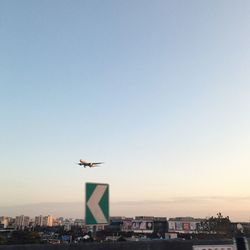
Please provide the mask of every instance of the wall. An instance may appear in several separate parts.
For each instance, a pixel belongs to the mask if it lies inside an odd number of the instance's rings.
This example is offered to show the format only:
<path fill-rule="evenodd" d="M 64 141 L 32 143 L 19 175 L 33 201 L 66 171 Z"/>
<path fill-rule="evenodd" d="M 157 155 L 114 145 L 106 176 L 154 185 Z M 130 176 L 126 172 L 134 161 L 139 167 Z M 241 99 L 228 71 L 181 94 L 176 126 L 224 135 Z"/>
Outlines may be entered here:
<path fill-rule="evenodd" d="M 130 242 L 125 242 L 103 243 L 85 243 L 77 245 L 26 245 L 4 246 L 0 246 L 0 250 L 82 250 L 80 249 L 89 250 L 192 250 L 192 245 L 203 244 L 201 245 L 210 244 L 232 244 L 232 241 L 211 241 L 207 242 L 203 241 L 186 241 L 182 240 L 172 241 L 157 241 L 151 240 L 153 241 Z"/>

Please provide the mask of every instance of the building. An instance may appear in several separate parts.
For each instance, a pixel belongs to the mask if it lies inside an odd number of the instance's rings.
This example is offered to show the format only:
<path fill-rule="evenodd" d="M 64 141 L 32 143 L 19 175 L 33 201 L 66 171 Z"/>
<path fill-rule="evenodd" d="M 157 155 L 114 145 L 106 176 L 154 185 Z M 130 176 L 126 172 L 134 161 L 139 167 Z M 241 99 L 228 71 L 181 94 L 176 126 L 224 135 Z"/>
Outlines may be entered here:
<path fill-rule="evenodd" d="M 117 233 L 122 231 L 122 229 L 123 221 L 124 217 L 118 216 L 114 217 L 110 217 L 110 224 L 105 226 L 105 230 L 111 233 Z"/>
<path fill-rule="evenodd" d="M 51 215 L 45 216 L 40 215 L 35 217 L 35 223 L 34 221 L 35 226 L 38 226 L 43 227 L 41 226 L 48 227 L 52 227 L 53 225 L 53 217 Z"/>
<path fill-rule="evenodd" d="M 167 219 L 166 217 L 154 217 L 153 221 L 154 227 L 153 226 L 154 230 L 154 234 L 158 236 L 157 237 L 161 238 L 165 238 L 165 234 L 166 234 L 168 230 L 168 226 Z"/>
<path fill-rule="evenodd" d="M 64 219 L 62 222 L 62 226 L 64 226 L 64 230 L 69 231 L 71 230 L 71 228 L 74 224 L 74 219 L 72 218 L 66 218 L 68 219 Z"/>
<path fill-rule="evenodd" d="M 2 217 L 4 216 L 0 217 L 0 228 L 3 229 L 7 228 L 9 224 L 9 221 L 7 217 Z"/>
<path fill-rule="evenodd" d="M 42 222 L 43 226 L 48 227 L 52 227 L 53 225 L 53 217 L 50 215 L 46 216 L 44 216 L 43 219 L 43 224 Z"/>
<path fill-rule="evenodd" d="M 36 216 L 35 219 L 35 226 L 41 226 L 39 227 L 43 226 L 43 217 L 41 214 L 40 216 Z"/>
<path fill-rule="evenodd" d="M 85 220 L 81 219 L 75 219 L 74 222 L 74 226 L 83 227 L 85 226 Z"/>
<path fill-rule="evenodd" d="M 131 217 L 129 218 L 125 218 L 123 219 L 122 230 L 124 232 L 132 232 L 132 223 L 134 219 Z"/>
<path fill-rule="evenodd" d="M 29 224 L 30 218 L 27 216 L 22 215 L 20 216 L 16 216 L 15 223 L 15 228 L 18 229 L 24 229 L 29 226 Z"/>
<path fill-rule="evenodd" d="M 168 222 L 168 232 L 171 233 L 181 233 L 186 234 L 197 233 L 198 225 L 200 224 L 201 220 L 202 219 L 196 219 L 192 217 L 178 217 L 174 218 L 170 218 Z"/>
<path fill-rule="evenodd" d="M 136 216 L 134 220 L 132 222 L 132 231 L 135 233 L 152 234 L 154 230 L 154 217 L 152 216 Z"/>

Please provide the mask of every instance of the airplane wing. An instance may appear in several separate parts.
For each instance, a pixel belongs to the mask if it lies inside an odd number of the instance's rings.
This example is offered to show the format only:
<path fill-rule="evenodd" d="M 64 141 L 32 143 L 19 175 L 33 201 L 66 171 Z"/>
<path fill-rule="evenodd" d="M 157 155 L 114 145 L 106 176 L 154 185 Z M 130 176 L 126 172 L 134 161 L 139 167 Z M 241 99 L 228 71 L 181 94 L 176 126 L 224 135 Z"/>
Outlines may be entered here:
<path fill-rule="evenodd" d="M 105 163 L 103 162 L 93 162 L 92 164 L 96 165 Z"/>

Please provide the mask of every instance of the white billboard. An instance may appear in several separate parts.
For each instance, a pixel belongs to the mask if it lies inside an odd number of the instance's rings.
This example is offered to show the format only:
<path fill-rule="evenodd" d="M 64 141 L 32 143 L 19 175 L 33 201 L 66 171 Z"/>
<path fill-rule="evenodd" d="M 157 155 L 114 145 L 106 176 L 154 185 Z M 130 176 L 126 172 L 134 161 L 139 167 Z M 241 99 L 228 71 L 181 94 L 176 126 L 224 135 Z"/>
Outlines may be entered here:
<path fill-rule="evenodd" d="M 125 219 L 124 221 L 123 219 L 122 231 L 129 232 L 127 231 L 132 231 L 132 221 L 134 220 L 130 219 Z"/>
<path fill-rule="evenodd" d="M 168 221 L 168 227 L 169 231 L 175 231 L 175 222 L 173 221 Z"/>
<path fill-rule="evenodd" d="M 132 229 L 134 232 L 143 233 L 152 233 L 153 231 L 153 221 L 149 220 L 133 220 L 132 223 Z"/>
<path fill-rule="evenodd" d="M 236 250 L 236 247 L 233 245 L 193 245 L 193 250 Z"/>

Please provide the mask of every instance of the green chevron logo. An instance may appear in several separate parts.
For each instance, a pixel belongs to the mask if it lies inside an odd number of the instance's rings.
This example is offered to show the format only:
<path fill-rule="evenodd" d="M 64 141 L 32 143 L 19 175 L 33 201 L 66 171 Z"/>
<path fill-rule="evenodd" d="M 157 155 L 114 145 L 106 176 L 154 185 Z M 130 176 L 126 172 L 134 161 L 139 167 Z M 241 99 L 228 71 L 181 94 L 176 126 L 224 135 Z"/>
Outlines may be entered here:
<path fill-rule="evenodd" d="M 90 225 L 109 224 L 109 186 L 108 184 L 96 183 L 86 183 L 85 194 L 86 194 L 85 211 L 85 221 L 87 225 Z"/>

